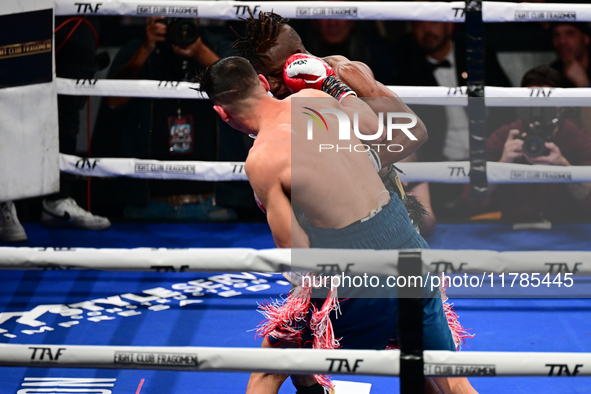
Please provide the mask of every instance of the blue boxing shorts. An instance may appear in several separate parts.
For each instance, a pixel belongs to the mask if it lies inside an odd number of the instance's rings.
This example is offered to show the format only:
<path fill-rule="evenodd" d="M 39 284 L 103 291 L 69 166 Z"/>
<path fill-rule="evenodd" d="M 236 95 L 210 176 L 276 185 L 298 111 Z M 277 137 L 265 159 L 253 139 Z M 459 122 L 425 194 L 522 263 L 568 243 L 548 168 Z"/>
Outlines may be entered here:
<path fill-rule="evenodd" d="M 359 221 L 340 229 L 326 229 L 310 226 L 309 235 L 311 248 L 392 250 L 399 249 L 429 249 L 428 244 L 415 230 L 409 218 L 408 213 L 397 194 L 390 192 L 390 200 L 375 216 L 363 222 Z M 348 288 L 346 292 L 347 298 L 339 298 L 339 308 L 329 312 L 334 331 L 334 337 L 340 339 L 340 347 L 346 349 L 366 349 L 383 350 L 389 345 L 394 345 L 398 327 L 398 303 L 394 290 L 390 297 L 374 298 L 367 298 L 367 289 Z M 425 350 L 455 350 L 456 348 L 443 306 L 442 300 L 437 291 L 436 295 L 424 298 L 423 305 L 423 337 Z M 319 310 L 325 301 L 326 291 L 315 289 L 311 297 L 306 321 L 292 322 L 294 328 L 301 332 L 300 347 L 312 347 L 314 336 L 309 327 L 309 323 L 314 307 Z M 273 348 L 282 342 L 270 333 L 267 337 Z"/>

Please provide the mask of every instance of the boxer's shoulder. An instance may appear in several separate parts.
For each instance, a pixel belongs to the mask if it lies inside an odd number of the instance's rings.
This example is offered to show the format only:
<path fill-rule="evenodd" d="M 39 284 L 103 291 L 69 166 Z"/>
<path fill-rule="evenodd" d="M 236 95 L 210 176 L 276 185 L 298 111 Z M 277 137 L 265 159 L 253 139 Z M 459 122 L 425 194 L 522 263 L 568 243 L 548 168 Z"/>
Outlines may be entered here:
<path fill-rule="evenodd" d="M 260 171 L 265 172 L 271 171 L 275 168 L 279 168 L 290 164 L 285 161 L 291 158 L 291 145 L 291 129 L 289 125 L 278 125 L 275 130 L 258 136 L 249 152 L 245 165 L 245 170 L 250 179 L 251 174 L 256 173 Z"/>
<path fill-rule="evenodd" d="M 362 62 L 358 61 L 352 61 L 347 58 L 343 56 L 338 55 L 329 56 L 321 59 L 331 66 L 335 72 L 340 78 L 339 71 L 351 71 L 353 70 L 358 71 L 369 72 L 373 77 L 373 73 L 368 65 Z"/>
<path fill-rule="evenodd" d="M 347 58 L 345 56 L 337 55 L 333 55 L 331 56 L 323 57 L 322 60 L 323 60 L 330 65 L 333 69 L 343 64 L 350 63 L 351 61 Z"/>
<path fill-rule="evenodd" d="M 333 98 L 330 95 L 320 90 L 312 89 L 303 89 L 298 92 L 293 94 L 290 96 L 291 98 L 306 97 L 330 98 Z"/>

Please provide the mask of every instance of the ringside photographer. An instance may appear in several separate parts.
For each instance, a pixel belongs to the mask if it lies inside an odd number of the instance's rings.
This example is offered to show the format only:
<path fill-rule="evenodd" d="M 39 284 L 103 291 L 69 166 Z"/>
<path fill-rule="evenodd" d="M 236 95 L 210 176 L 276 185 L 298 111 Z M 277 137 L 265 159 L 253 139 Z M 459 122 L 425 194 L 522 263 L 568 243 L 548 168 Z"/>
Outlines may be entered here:
<path fill-rule="evenodd" d="M 550 107 L 541 108 L 531 107 L 518 111 L 520 119 L 495 131 L 488 139 L 488 160 L 506 163 L 561 166 L 591 166 L 591 136 L 573 124 L 569 117 L 573 109 Z M 591 218 L 591 183 L 571 183 L 565 184 L 546 183 L 534 184 L 490 185 L 489 190 L 492 194 L 493 202 L 499 204 L 503 218 L 512 221 L 538 221 L 546 219 L 552 221 L 579 221 Z M 531 70 L 523 76 L 522 87 L 557 87 L 562 77 L 556 70 L 546 66 L 540 66 Z"/>

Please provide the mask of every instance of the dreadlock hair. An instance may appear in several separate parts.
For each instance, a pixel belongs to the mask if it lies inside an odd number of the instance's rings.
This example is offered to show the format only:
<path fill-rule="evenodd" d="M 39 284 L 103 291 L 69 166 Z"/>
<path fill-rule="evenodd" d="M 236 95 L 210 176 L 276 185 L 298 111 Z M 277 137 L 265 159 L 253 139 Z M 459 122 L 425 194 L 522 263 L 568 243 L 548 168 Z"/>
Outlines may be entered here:
<path fill-rule="evenodd" d="M 235 32 L 239 38 L 232 44 L 232 48 L 236 50 L 240 55 L 251 61 L 260 59 L 259 54 L 265 53 L 274 45 L 276 41 L 282 26 L 284 26 L 288 20 L 273 12 L 260 12 L 257 19 L 249 9 L 250 16 L 247 19 L 241 18 L 246 24 L 244 38 Z"/>
<path fill-rule="evenodd" d="M 258 76 L 254 69 L 246 59 L 239 57 L 228 57 L 219 60 L 212 64 L 202 73 L 197 75 L 197 80 L 200 84 L 199 91 L 205 92 L 214 103 L 224 105 L 231 105 L 252 96 L 253 91 L 259 84 Z"/>

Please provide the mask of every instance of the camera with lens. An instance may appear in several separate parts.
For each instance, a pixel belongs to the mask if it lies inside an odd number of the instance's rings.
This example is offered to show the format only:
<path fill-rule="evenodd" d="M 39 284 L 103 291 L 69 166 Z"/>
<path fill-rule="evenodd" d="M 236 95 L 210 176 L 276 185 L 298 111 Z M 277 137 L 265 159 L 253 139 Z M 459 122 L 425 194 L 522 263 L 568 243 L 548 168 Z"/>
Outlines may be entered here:
<path fill-rule="evenodd" d="M 552 141 L 560 125 L 563 114 L 561 110 L 554 107 L 531 107 L 527 108 L 519 108 L 518 111 L 524 125 L 524 133 L 519 138 L 523 140 L 523 145 L 522 149 L 524 154 L 529 157 L 534 157 L 545 156 L 550 153 L 545 144 Z"/>
<path fill-rule="evenodd" d="M 166 41 L 167 45 L 176 45 L 184 47 L 188 46 L 196 42 L 200 36 L 200 31 L 198 26 L 192 18 L 166 18 L 158 22 L 165 24 L 167 26 Z"/>

